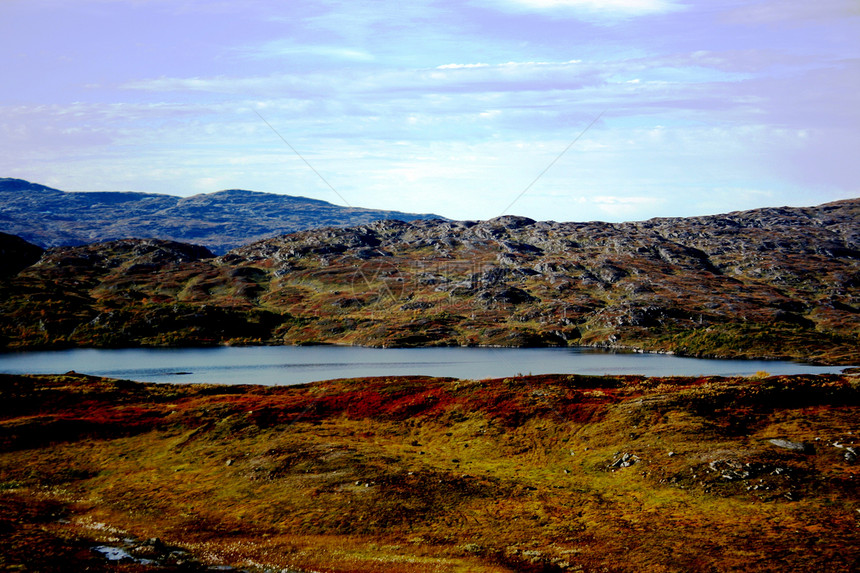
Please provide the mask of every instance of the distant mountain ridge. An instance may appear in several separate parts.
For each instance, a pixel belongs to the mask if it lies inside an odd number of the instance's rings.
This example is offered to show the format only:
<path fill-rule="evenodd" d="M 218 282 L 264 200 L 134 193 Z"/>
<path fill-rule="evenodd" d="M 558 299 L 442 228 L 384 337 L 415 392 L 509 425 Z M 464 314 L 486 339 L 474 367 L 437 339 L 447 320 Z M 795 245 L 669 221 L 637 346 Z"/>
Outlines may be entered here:
<path fill-rule="evenodd" d="M 396 219 L 406 222 L 421 219 L 445 219 L 437 215 L 338 206 L 328 202 L 304 197 L 234 189 L 186 197 L 140 192 L 67 192 L 19 179 L 0 178 L 0 231 L 15 235 L 42 247 L 73 246 L 102 241 L 129 238 L 155 238 L 199 244 L 219 254 L 254 241 L 296 231 L 333 226 L 341 227 L 367 224 L 376 220 Z"/>

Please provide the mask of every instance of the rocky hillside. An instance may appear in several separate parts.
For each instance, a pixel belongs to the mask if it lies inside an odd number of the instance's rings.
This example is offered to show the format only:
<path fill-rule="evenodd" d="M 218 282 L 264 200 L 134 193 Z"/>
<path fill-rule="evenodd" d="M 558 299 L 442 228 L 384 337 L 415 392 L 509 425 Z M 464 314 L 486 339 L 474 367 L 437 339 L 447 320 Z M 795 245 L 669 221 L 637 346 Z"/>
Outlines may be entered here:
<path fill-rule="evenodd" d="M 90 242 L 129 238 L 156 238 L 201 244 L 217 253 L 223 253 L 232 248 L 275 235 L 319 227 L 359 225 L 382 219 L 409 220 L 440 217 L 390 211 L 343 207 L 323 201 L 300 197 L 240 190 L 229 190 L 187 197 L 133 192 L 65 192 L 18 179 L 0 178 L 0 229 L 44 247 L 85 244 Z"/>
<path fill-rule="evenodd" d="M 274 343 L 281 344 L 335 343 L 386 346 L 445 345 L 585 345 L 633 348 L 708 356 L 784 357 L 840 364 L 860 364 L 860 199 L 807 208 L 766 209 L 687 219 L 661 219 L 625 224 L 539 222 L 511 215 L 483 222 L 422 221 L 382 221 L 356 227 L 305 231 L 256 242 L 217 257 L 204 250 L 161 241 L 120 241 L 48 250 L 38 262 L 0 283 L 0 333 L 8 347 Z"/>

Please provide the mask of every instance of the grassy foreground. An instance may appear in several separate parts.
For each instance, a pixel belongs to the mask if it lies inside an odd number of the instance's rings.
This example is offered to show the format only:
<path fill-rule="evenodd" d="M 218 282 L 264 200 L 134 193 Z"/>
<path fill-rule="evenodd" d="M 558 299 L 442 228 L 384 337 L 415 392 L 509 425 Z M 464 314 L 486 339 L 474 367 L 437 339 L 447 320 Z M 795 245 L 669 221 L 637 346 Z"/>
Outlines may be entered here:
<path fill-rule="evenodd" d="M 157 385 L 70 375 L 0 377 L 0 571 L 194 571 L 217 570 L 364 572 L 475 571 L 848 571 L 860 569 L 860 415 L 860 380 L 846 375 L 743 378 L 679 378 L 535 376 L 479 381 L 410 377 L 330 381 L 292 387 Z"/>

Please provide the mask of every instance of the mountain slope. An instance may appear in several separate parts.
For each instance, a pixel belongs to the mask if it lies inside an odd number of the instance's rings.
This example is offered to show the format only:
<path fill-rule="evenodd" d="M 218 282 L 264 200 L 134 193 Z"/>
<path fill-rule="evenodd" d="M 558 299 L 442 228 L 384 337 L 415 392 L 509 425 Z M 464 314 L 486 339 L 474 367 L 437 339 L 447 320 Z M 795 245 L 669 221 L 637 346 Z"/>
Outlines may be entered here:
<path fill-rule="evenodd" d="M 776 357 L 860 365 L 860 198 L 811 208 L 763 209 L 717 216 L 617 224 L 536 222 L 522 217 L 507 216 L 483 222 L 421 221 L 382 221 L 351 228 L 328 228 L 295 233 L 253 243 L 216 258 L 210 252 L 164 241 L 127 240 L 48 250 L 39 262 L 0 282 L 0 335 L 8 347 L 28 347 L 250 343 L 287 344 L 330 343 L 384 346 L 469 345 L 578 345 L 634 348 L 702 356 Z"/>
<path fill-rule="evenodd" d="M 131 192 L 66 192 L 16 179 L 0 178 L 0 229 L 44 247 L 85 244 L 90 242 L 129 238 L 156 238 L 201 244 L 219 254 L 252 241 L 280 234 L 318 227 L 358 225 L 381 219 L 413 220 L 440 217 L 390 211 L 343 207 L 308 198 L 240 190 L 229 190 L 187 197 Z"/>

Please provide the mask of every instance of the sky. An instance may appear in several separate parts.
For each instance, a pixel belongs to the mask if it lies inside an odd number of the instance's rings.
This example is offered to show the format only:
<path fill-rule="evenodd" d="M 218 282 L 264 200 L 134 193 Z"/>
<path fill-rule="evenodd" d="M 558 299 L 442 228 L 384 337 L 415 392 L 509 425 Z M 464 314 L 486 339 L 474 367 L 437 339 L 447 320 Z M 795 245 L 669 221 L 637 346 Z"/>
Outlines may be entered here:
<path fill-rule="evenodd" d="M 809 206 L 860 195 L 860 0 L 293 0 L 289 2 L 258 0 L 0 0 L 0 177 L 15 177 L 69 191 L 141 191 L 185 196 L 237 188 L 310 197 L 342 205 L 436 214 L 455 219 L 489 219 L 506 213 L 559 221 L 629 221 L 661 216 L 696 216 L 769 206 Z"/>

